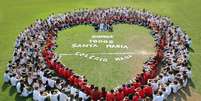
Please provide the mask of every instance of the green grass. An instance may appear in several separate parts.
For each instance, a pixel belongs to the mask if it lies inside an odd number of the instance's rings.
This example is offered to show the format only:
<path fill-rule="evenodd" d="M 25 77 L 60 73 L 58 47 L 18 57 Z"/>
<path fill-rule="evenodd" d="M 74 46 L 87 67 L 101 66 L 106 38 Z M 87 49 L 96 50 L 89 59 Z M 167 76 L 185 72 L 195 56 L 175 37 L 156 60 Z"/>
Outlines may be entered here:
<path fill-rule="evenodd" d="M 201 93 L 201 86 L 200 75 L 201 77 L 200 71 L 201 67 L 200 63 L 201 59 L 201 46 L 200 48 L 201 40 L 201 31 L 200 27 L 201 25 L 200 21 L 201 15 L 201 5 L 200 7 L 201 1 L 199 0 L 75 0 L 18 0 L 1 0 L 0 7 L 0 73 L 1 77 L 0 82 L 1 87 L 0 96 L 1 101 L 10 101 L 17 100 L 22 101 L 27 99 L 21 99 L 16 93 L 14 89 L 9 86 L 5 85 L 3 87 L 3 82 L 2 75 L 6 68 L 7 61 L 11 60 L 13 49 L 14 43 L 17 36 L 23 29 L 32 23 L 35 19 L 40 18 L 46 18 L 50 13 L 55 12 L 55 13 L 64 12 L 69 10 L 73 10 L 75 8 L 93 8 L 102 7 L 125 6 L 130 6 L 136 8 L 145 8 L 154 12 L 155 13 L 165 16 L 169 16 L 174 22 L 180 26 L 189 34 L 192 39 L 193 43 L 193 48 L 195 51 L 195 53 L 191 53 L 191 60 L 193 71 L 193 79 L 194 87 L 195 91 Z M 116 34 L 121 34 L 120 32 Z M 82 33 L 85 34 L 87 33 Z M 126 33 L 121 33 L 124 34 Z"/>
<path fill-rule="evenodd" d="M 76 73 L 84 75 L 87 77 L 89 82 L 96 85 L 100 87 L 105 86 L 109 90 L 122 84 L 132 79 L 136 76 L 136 74 L 141 72 L 143 63 L 147 58 L 151 56 L 152 55 L 145 55 L 139 54 L 140 52 L 145 51 L 149 53 L 154 53 L 154 42 L 148 30 L 142 27 L 131 25 L 127 25 L 124 24 L 120 25 L 114 25 L 114 32 L 95 32 L 93 28 L 88 26 L 82 26 L 74 27 L 74 28 L 63 31 L 58 34 L 58 38 L 57 42 L 58 46 L 57 51 L 56 49 L 57 54 L 64 53 L 73 53 L 77 52 L 88 53 L 124 53 L 131 52 L 138 53 L 133 55 L 132 54 L 132 58 L 123 60 L 121 61 L 116 61 L 115 58 L 118 58 L 127 56 L 129 55 L 119 55 L 115 54 L 111 55 L 96 54 L 93 56 L 97 56 L 103 58 L 107 58 L 109 62 L 103 62 L 99 61 L 91 60 L 87 58 L 78 56 L 62 56 L 61 60 L 63 64 L 64 64 L 68 67 L 72 68 Z M 115 45 L 116 44 L 120 44 L 127 45 L 129 49 L 124 49 L 106 48 L 104 43 L 98 44 L 100 46 L 96 48 L 72 48 L 72 44 L 75 43 L 87 44 L 91 38 L 92 35 L 112 35 L 114 36 L 113 40 Z M 94 54 L 90 55 L 91 56 Z"/>

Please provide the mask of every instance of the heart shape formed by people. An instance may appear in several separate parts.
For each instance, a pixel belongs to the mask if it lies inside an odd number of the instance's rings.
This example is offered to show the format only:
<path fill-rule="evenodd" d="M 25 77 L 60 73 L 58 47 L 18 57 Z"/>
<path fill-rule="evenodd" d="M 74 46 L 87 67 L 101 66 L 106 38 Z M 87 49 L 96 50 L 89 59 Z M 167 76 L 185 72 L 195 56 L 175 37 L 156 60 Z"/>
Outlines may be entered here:
<path fill-rule="evenodd" d="M 149 81 L 149 79 L 153 79 L 160 74 L 157 78 L 163 78 L 168 74 L 166 73 L 160 73 L 160 67 L 169 66 L 166 71 L 172 69 L 178 72 L 172 73 L 170 71 L 170 75 L 178 75 L 180 72 L 180 68 L 170 67 L 176 64 L 188 65 L 188 52 L 185 52 L 189 46 L 189 38 L 180 28 L 176 26 L 170 21 L 168 17 L 162 17 L 158 15 L 153 15 L 152 13 L 145 10 L 136 10 L 132 8 L 110 8 L 102 9 L 98 8 L 100 9 L 76 11 L 71 13 L 67 13 L 60 15 L 52 15 L 45 20 L 38 20 L 32 25 L 25 30 L 18 38 L 20 40 L 16 46 L 16 47 L 20 47 L 13 53 L 15 57 L 19 55 L 20 59 L 13 59 L 12 65 L 17 61 L 17 65 L 29 64 L 33 70 L 39 70 L 44 71 L 48 69 L 54 70 L 57 76 L 66 80 L 68 84 L 82 91 L 88 95 L 94 100 L 105 99 L 109 101 L 112 101 L 114 93 L 120 96 L 115 99 L 118 101 L 124 100 L 125 96 L 132 95 L 134 100 L 136 95 L 142 99 L 148 96 L 152 97 L 152 90 L 155 91 L 161 88 L 159 87 L 155 88 L 150 84 L 156 81 Z M 112 31 L 112 25 L 117 24 L 132 24 L 142 26 L 146 28 L 150 29 L 155 41 L 156 53 L 154 57 L 150 57 L 150 59 L 145 62 L 143 68 L 143 72 L 136 76 L 135 81 L 131 81 L 125 85 L 121 87 L 116 88 L 109 93 L 104 90 L 100 91 L 95 88 L 90 84 L 87 83 L 87 79 L 80 76 L 69 68 L 64 65 L 58 60 L 58 56 L 54 51 L 57 46 L 56 44 L 57 32 L 66 29 L 83 24 L 90 25 L 94 27 L 96 31 Z M 173 80 L 161 81 L 159 85 L 162 86 L 166 84 L 169 81 L 173 82 L 175 78 L 171 79 Z M 22 56 L 28 56 L 29 57 L 26 62 Z M 18 52 L 18 50 L 28 53 L 25 55 Z M 145 92 L 141 95 L 141 91 Z M 34 65 L 37 67 L 33 69 Z M 144 91 L 145 86 L 147 90 Z M 161 77 L 162 74 L 164 75 Z"/>

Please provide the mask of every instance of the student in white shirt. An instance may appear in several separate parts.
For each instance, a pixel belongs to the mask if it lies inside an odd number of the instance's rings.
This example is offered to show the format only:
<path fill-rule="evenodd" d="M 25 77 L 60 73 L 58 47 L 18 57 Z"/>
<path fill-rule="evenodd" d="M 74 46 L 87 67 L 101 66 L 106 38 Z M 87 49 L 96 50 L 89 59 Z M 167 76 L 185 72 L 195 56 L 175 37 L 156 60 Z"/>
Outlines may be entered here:
<path fill-rule="evenodd" d="M 59 81 L 61 80 L 57 80 L 55 86 L 57 89 L 61 90 L 62 88 L 62 82 Z"/>
<path fill-rule="evenodd" d="M 58 97 L 59 95 L 59 93 L 55 91 L 51 91 L 51 94 L 49 95 L 50 97 L 50 101 L 59 101 Z"/>
<path fill-rule="evenodd" d="M 159 92 L 159 94 L 154 94 L 153 99 L 153 101 L 164 101 L 164 97 L 162 92 Z"/>
<path fill-rule="evenodd" d="M 168 82 L 168 77 L 166 73 L 164 73 L 162 80 L 163 85 L 164 84 Z"/>
<path fill-rule="evenodd" d="M 191 79 L 192 77 L 192 72 L 190 67 L 187 68 L 187 73 L 188 79 Z"/>
<path fill-rule="evenodd" d="M 173 93 L 177 93 L 177 92 L 179 89 L 179 83 L 177 81 L 173 81 L 175 82 L 171 83 L 171 85 L 170 85 L 173 91 Z"/>
<path fill-rule="evenodd" d="M 48 96 L 49 95 L 45 95 L 44 92 L 40 92 L 39 97 L 38 95 L 38 100 L 36 101 L 45 101 L 45 100 Z"/>
<path fill-rule="evenodd" d="M 48 78 L 48 83 L 49 87 L 54 88 L 55 86 L 56 81 L 52 80 L 52 78 Z"/>
<path fill-rule="evenodd" d="M 30 86 L 33 82 L 33 80 L 31 76 L 28 76 L 27 81 Z"/>
<path fill-rule="evenodd" d="M 21 85 L 22 81 L 21 81 L 17 83 L 16 87 L 17 93 L 21 93 L 22 92 L 21 89 Z"/>
<path fill-rule="evenodd" d="M 173 81 L 175 77 L 174 76 L 172 72 L 170 72 L 172 71 L 168 72 L 168 79 L 169 81 Z"/>
<path fill-rule="evenodd" d="M 166 99 L 169 95 L 166 89 L 167 88 L 162 88 L 162 91 L 164 99 Z"/>
<path fill-rule="evenodd" d="M 11 84 L 12 86 L 16 86 L 16 85 L 18 81 L 18 78 L 17 80 L 15 73 L 11 78 L 11 80 L 10 78 Z"/>
<path fill-rule="evenodd" d="M 7 83 L 10 81 L 10 77 L 8 69 L 4 74 L 4 82 Z"/>
<path fill-rule="evenodd" d="M 77 89 L 72 86 L 70 88 L 70 94 L 74 95 L 75 96 L 76 95 Z"/>
<path fill-rule="evenodd" d="M 158 89 L 158 85 L 157 80 L 153 80 L 151 83 L 151 88 L 152 86 L 154 92 L 155 91 Z"/>
<path fill-rule="evenodd" d="M 27 87 L 24 87 L 22 92 L 21 95 L 21 96 L 26 97 L 30 96 L 28 95 L 32 93 L 31 92 L 30 90 L 29 92 Z"/>
<path fill-rule="evenodd" d="M 168 96 L 171 94 L 172 90 L 172 89 L 169 83 L 166 83 L 166 85 L 165 90 L 166 88 L 165 92 L 167 95 Z"/>
<path fill-rule="evenodd" d="M 59 94 L 59 101 L 68 101 L 68 96 L 64 93 L 63 89 Z"/>
<path fill-rule="evenodd" d="M 38 100 L 38 96 L 40 95 L 40 92 L 37 87 L 33 90 L 33 100 L 36 101 Z"/>
<path fill-rule="evenodd" d="M 46 83 L 48 79 L 48 78 L 43 75 L 42 77 L 41 75 L 42 82 L 43 84 L 47 84 Z"/>
<path fill-rule="evenodd" d="M 41 83 L 40 82 L 39 91 L 45 91 L 46 89 L 46 85 L 44 85 Z"/>
<path fill-rule="evenodd" d="M 185 74 L 182 80 L 183 83 L 183 87 L 186 87 L 188 83 L 188 78 Z"/>
<path fill-rule="evenodd" d="M 78 92 L 78 97 L 83 99 L 83 101 L 85 101 L 87 98 L 87 96 L 82 90 Z"/>

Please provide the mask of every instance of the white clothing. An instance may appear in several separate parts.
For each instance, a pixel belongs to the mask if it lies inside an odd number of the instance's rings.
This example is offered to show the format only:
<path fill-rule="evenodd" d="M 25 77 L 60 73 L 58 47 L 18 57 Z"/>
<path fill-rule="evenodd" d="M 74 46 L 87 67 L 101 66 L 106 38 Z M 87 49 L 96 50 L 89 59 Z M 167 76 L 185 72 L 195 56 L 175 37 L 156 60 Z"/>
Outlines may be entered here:
<path fill-rule="evenodd" d="M 38 90 L 33 90 L 33 100 L 36 101 L 38 100 L 38 95 L 39 97 L 40 93 Z"/>
<path fill-rule="evenodd" d="M 50 97 L 50 101 L 58 101 L 58 94 L 51 94 Z"/>
<path fill-rule="evenodd" d="M 29 95 L 31 92 L 28 91 L 26 87 L 24 87 L 22 93 L 20 94 L 24 97 L 30 96 Z"/>
<path fill-rule="evenodd" d="M 4 73 L 4 82 L 8 83 L 10 80 L 10 75 L 8 73 Z"/>
<path fill-rule="evenodd" d="M 16 89 L 18 93 L 21 93 L 21 83 L 19 81 L 16 86 Z"/>
<path fill-rule="evenodd" d="M 17 77 L 11 77 L 10 82 L 11 80 L 11 85 L 13 86 L 17 86 L 16 85 L 18 81 L 16 78 Z"/>
<path fill-rule="evenodd" d="M 51 79 L 48 79 L 48 85 L 52 88 L 56 87 L 55 86 L 55 81 Z"/>
<path fill-rule="evenodd" d="M 59 101 L 68 101 L 69 97 L 65 94 L 64 93 L 60 93 L 59 96 Z"/>

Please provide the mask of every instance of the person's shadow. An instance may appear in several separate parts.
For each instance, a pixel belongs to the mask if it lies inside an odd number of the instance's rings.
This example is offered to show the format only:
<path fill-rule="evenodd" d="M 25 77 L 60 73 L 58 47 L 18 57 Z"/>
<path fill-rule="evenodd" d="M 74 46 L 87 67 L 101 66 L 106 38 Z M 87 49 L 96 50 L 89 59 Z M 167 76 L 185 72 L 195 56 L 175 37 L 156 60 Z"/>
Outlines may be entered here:
<path fill-rule="evenodd" d="M 21 94 L 16 94 L 15 97 L 15 101 L 32 101 L 31 98 L 33 97 L 23 97 L 19 95 Z"/>
<path fill-rule="evenodd" d="M 12 86 L 9 90 L 9 96 L 14 96 L 12 95 L 16 94 L 16 88 Z"/>
<path fill-rule="evenodd" d="M 191 80 L 189 80 L 188 86 L 183 88 L 177 93 L 175 94 L 171 94 L 171 95 L 167 97 L 169 98 L 165 101 L 187 101 L 187 97 L 193 96 L 192 95 L 192 91 L 191 93 L 192 90 L 190 90 L 192 86 L 193 89 L 194 89 L 197 87 L 195 86 L 193 81 Z"/>
<path fill-rule="evenodd" d="M 9 93 L 8 91 L 9 96 L 15 96 L 15 101 L 32 101 L 31 98 L 33 97 L 25 97 L 27 98 L 20 96 L 21 95 L 16 92 L 16 88 L 12 86 L 11 88 L 11 85 L 8 83 L 3 83 L 1 86 L 1 90 L 0 91 L 3 92 L 7 90 L 5 89 L 9 89 Z M 17 93 L 17 94 L 16 95 L 16 93 Z"/>
<path fill-rule="evenodd" d="M 11 86 L 7 83 L 3 83 L 3 86 L 2 84 L 1 89 L 2 93 L 4 91 L 9 87 Z"/>

